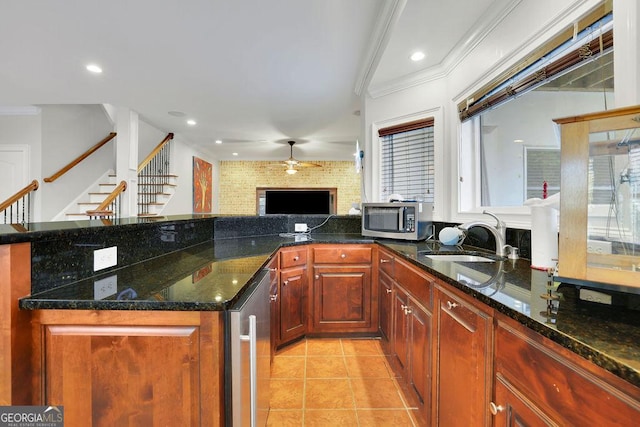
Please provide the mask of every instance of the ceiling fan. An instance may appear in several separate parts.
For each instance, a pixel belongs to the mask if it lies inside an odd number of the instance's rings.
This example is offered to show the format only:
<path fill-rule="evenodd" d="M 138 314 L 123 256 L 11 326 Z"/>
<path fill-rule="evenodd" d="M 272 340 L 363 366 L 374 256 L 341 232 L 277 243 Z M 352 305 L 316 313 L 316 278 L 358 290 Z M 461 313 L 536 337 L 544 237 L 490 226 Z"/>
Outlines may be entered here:
<path fill-rule="evenodd" d="M 286 173 L 291 174 L 295 174 L 299 168 L 312 167 L 323 167 L 320 165 L 315 163 L 303 162 L 298 160 L 293 157 L 293 147 L 296 141 L 287 141 L 290 146 L 290 157 L 286 160 L 278 164 L 278 166 L 284 166 Z"/>

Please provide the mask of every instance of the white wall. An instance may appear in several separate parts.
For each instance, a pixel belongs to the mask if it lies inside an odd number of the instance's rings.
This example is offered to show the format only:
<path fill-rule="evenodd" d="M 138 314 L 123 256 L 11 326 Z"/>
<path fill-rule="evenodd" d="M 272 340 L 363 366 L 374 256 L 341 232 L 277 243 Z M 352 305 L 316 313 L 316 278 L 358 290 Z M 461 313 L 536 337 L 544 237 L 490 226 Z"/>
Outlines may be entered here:
<path fill-rule="evenodd" d="M 193 186 L 192 182 L 193 172 L 193 157 L 196 156 L 208 162 L 212 163 L 212 181 L 213 185 L 212 192 L 212 213 L 219 213 L 219 162 L 207 154 L 196 150 L 182 139 L 179 135 L 175 135 L 173 142 L 174 146 L 172 150 L 172 167 L 173 173 L 177 175 L 177 191 L 163 210 L 162 214 L 166 215 L 189 214 L 193 212 Z"/>
<path fill-rule="evenodd" d="M 34 193 L 34 214 L 32 221 L 50 221 L 74 199 L 85 192 L 88 186 L 95 181 L 108 169 L 115 169 L 114 140 L 108 143 L 80 164 L 52 183 L 44 183 L 43 178 L 50 176 L 114 130 L 112 124 L 101 105 L 43 105 L 38 114 L 0 115 L 0 144 L 8 146 L 28 146 L 30 158 L 29 177 L 13 194 L 33 179 L 40 181 L 40 189 Z M 192 173 L 193 155 L 203 159 L 213 164 L 213 198 L 212 213 L 218 213 L 219 175 L 218 162 L 211 155 L 199 151 L 184 142 L 179 135 L 175 135 L 172 145 L 172 172 L 178 176 L 176 192 L 163 211 L 163 215 L 188 214 L 192 212 Z M 140 119 L 138 126 L 138 163 L 143 160 L 168 133 Z"/>
<path fill-rule="evenodd" d="M 52 175 L 75 158 L 97 143 L 113 131 L 113 126 L 108 119 L 100 105 L 47 105 L 42 107 L 42 178 Z M 115 147 L 113 139 L 78 165 L 52 183 L 43 183 L 41 187 L 41 221 L 49 221 L 65 208 L 67 204 L 85 190 L 89 184 L 94 182 L 109 169 L 115 169 L 115 162 L 114 153 Z"/>
<path fill-rule="evenodd" d="M 520 206 L 524 200 L 524 147 L 552 147 L 560 149 L 559 131 L 552 119 L 583 113 L 604 110 L 606 105 L 612 106 L 613 93 L 607 94 L 607 104 L 605 104 L 603 92 L 577 92 L 533 91 L 511 101 L 503 108 L 499 107 L 483 114 L 483 148 L 486 160 L 486 175 L 489 185 L 492 206 Z M 516 143 L 515 140 L 523 140 L 523 143 Z"/>
<path fill-rule="evenodd" d="M 36 178 L 42 185 L 41 166 L 41 116 L 39 111 L 32 114 L 12 113 L 9 115 L 0 115 L 0 145 L 9 146 L 25 147 L 29 157 L 28 165 L 24 175 L 20 177 L 14 177 L 10 186 L 3 176 L 2 185 L 11 188 L 4 188 L 0 195 L 0 201 L 4 200 L 26 186 L 30 182 Z M 40 196 L 43 192 L 40 189 L 33 194 L 32 202 L 34 207 L 33 218 L 34 221 L 40 221 L 40 207 L 41 203 Z"/>
<path fill-rule="evenodd" d="M 365 185 L 367 194 L 376 194 L 376 179 L 375 174 L 377 163 L 376 155 L 378 151 L 377 136 L 370 131 L 380 123 L 387 123 L 426 110 L 441 109 L 443 117 L 440 123 L 436 122 L 436 132 L 441 126 L 442 140 L 436 139 L 436 153 L 441 152 L 441 162 L 436 163 L 436 168 L 441 168 L 442 178 L 436 180 L 436 211 L 445 220 L 462 222 L 479 216 L 479 212 L 458 212 L 458 158 L 469 153 L 459 153 L 458 147 L 460 124 L 456 106 L 500 73 L 517 62 L 598 4 L 599 0 L 540 0 L 536 1 L 521 1 L 482 38 L 470 41 L 476 45 L 450 69 L 439 68 L 433 71 L 432 81 L 387 95 L 374 98 L 368 95 L 363 97 L 363 130 L 365 134 L 365 146 L 369 155 L 365 157 L 366 170 Z M 528 209 L 526 213 L 519 213 L 505 218 L 510 226 L 529 226 Z"/>
<path fill-rule="evenodd" d="M 138 133 L 138 164 L 140 164 L 153 149 L 166 137 L 168 133 L 156 128 L 143 120 L 139 120 Z"/>

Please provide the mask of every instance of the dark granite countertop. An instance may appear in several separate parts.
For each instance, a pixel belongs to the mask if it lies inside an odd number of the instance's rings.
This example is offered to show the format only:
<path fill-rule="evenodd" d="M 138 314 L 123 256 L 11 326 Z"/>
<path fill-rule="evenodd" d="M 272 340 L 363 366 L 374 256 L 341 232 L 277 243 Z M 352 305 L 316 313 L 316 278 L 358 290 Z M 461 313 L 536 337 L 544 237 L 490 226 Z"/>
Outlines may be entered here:
<path fill-rule="evenodd" d="M 528 260 L 503 260 L 487 263 L 473 263 L 432 260 L 424 255 L 434 252 L 457 251 L 461 249 L 440 246 L 433 242 L 401 242 L 381 239 L 373 240 L 354 234 L 315 234 L 307 241 L 296 241 L 291 237 L 269 236 L 217 239 L 104 274 L 33 295 L 20 301 L 21 309 L 97 309 L 120 310 L 223 310 L 231 307 L 241 293 L 253 280 L 279 247 L 309 243 L 370 243 L 374 241 L 442 280 L 631 383 L 640 387 L 640 311 L 635 307 L 605 307 L 579 300 L 576 287 L 555 284 L 546 272 L 531 269 Z"/>

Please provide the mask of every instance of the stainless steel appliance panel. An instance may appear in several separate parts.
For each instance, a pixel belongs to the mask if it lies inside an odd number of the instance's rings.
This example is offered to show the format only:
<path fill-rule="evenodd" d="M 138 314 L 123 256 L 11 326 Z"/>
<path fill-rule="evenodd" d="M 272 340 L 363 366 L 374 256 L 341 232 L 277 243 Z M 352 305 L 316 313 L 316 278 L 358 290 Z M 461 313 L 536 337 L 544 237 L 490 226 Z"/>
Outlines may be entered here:
<path fill-rule="evenodd" d="M 269 275 L 265 271 L 259 282 L 255 283 L 249 291 L 249 295 L 242 299 L 230 312 L 230 336 L 232 391 L 232 426 L 266 426 L 269 409 L 270 368 L 271 358 L 270 331 L 270 301 L 269 288 L 270 280 Z"/>

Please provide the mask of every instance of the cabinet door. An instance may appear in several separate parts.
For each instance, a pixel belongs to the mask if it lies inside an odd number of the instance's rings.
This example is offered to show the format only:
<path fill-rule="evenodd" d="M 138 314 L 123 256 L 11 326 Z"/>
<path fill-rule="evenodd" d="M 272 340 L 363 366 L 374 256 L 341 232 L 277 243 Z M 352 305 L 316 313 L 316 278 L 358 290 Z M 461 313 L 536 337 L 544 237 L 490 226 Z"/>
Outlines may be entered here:
<path fill-rule="evenodd" d="M 371 267 L 367 266 L 323 266 L 314 268 L 313 307 L 313 332 L 359 332 L 370 331 L 375 332 L 377 328 L 377 323 L 372 322 L 372 316 Z"/>
<path fill-rule="evenodd" d="M 497 375 L 495 386 L 495 402 L 490 403 L 490 410 L 494 417 L 494 426 L 523 427 L 534 427 L 557 426 L 560 424 L 555 423 L 530 401 L 523 397 L 521 393 L 501 375 Z"/>
<path fill-rule="evenodd" d="M 279 284 L 278 265 L 278 255 L 269 263 L 268 267 L 270 278 L 270 288 L 269 292 L 270 298 L 270 336 L 271 358 L 271 362 L 273 362 L 273 358 L 277 347 L 279 343 L 279 307 L 280 299 L 278 282 Z"/>
<path fill-rule="evenodd" d="M 410 338 L 409 342 L 410 364 L 410 381 L 423 404 L 428 408 L 429 407 L 430 383 L 430 368 L 431 318 L 431 314 L 418 305 L 410 298 L 410 303 L 407 310 L 408 320 L 410 324 Z"/>
<path fill-rule="evenodd" d="M 43 402 L 54 405 L 65 405 L 65 425 L 74 426 L 86 425 L 101 426 L 138 425 L 157 426 L 166 425 L 197 426 L 205 423 L 200 418 L 200 379 L 199 328 L 194 326 L 108 326 L 76 325 L 46 325 L 44 332 L 44 368 L 42 382 L 44 389 Z"/>
<path fill-rule="evenodd" d="M 305 334 L 306 330 L 306 304 L 307 272 L 306 268 L 301 267 L 281 271 L 280 284 L 280 344 L 299 337 Z"/>
<path fill-rule="evenodd" d="M 409 348 L 408 344 L 409 332 L 409 323 L 405 311 L 408 305 L 408 294 L 401 288 L 396 286 L 392 295 L 393 297 L 393 354 L 404 374 L 405 379 L 409 360 Z"/>
<path fill-rule="evenodd" d="M 387 344 L 392 341 L 392 323 L 393 293 L 392 286 L 393 288 L 392 280 L 384 272 L 380 271 L 379 274 L 378 295 L 379 303 L 379 328 L 382 338 Z"/>
<path fill-rule="evenodd" d="M 438 297 L 438 316 L 437 395 L 438 426 L 480 426 L 489 425 L 490 419 L 488 408 L 490 393 L 490 359 L 487 354 L 490 349 L 491 320 L 489 316 L 472 305 L 450 294 L 440 291 Z"/>

